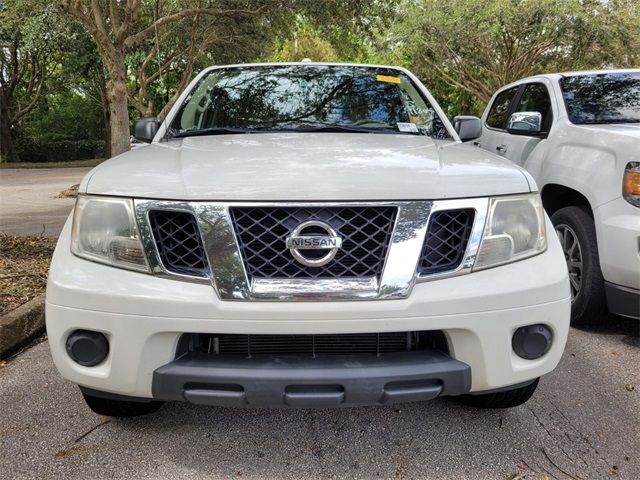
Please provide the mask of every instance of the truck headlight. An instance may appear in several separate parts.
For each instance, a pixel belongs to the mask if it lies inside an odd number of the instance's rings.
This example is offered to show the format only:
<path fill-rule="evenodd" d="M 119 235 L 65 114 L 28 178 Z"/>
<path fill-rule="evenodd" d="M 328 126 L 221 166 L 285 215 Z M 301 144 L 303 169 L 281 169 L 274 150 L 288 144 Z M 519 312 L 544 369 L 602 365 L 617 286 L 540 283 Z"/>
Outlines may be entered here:
<path fill-rule="evenodd" d="M 640 207 L 640 162 L 629 162 L 626 166 L 623 178 L 623 198 L 628 202 L 636 207 Z"/>
<path fill-rule="evenodd" d="M 132 199 L 99 197 L 79 195 L 76 202 L 73 220 L 71 248 L 72 253 L 82 258 L 123 268 L 140 271 L 149 272 L 149 268 L 140 239 L 133 208 Z"/>
<path fill-rule="evenodd" d="M 538 193 L 523 195 L 491 198 L 482 239 L 473 269 L 478 270 L 496 266 L 524 259 L 544 252 L 547 247 L 544 211 L 540 197 Z"/>

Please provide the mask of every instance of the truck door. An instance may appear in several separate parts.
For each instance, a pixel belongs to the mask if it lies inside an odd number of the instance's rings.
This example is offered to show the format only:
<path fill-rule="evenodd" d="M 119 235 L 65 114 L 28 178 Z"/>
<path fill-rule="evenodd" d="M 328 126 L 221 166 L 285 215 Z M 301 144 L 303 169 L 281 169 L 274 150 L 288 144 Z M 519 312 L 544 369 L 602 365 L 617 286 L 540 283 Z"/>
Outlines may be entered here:
<path fill-rule="evenodd" d="M 524 112 L 537 112 L 541 114 L 541 131 L 533 133 L 522 132 L 510 133 L 514 130 L 508 130 L 500 134 L 500 139 L 502 148 L 497 153 L 513 161 L 519 165 L 523 166 L 533 150 L 545 141 L 552 123 L 552 112 L 550 96 L 547 88 L 543 83 L 533 82 L 522 85 L 520 90 L 513 103 L 509 116 L 515 113 Z"/>
<path fill-rule="evenodd" d="M 519 86 L 515 86 L 502 91 L 495 95 L 489 107 L 486 109 L 482 119 L 483 123 L 482 134 L 473 144 L 493 153 L 504 155 L 507 149 L 505 138 L 507 134 L 506 129 L 507 120 L 516 96 L 520 88 Z"/>

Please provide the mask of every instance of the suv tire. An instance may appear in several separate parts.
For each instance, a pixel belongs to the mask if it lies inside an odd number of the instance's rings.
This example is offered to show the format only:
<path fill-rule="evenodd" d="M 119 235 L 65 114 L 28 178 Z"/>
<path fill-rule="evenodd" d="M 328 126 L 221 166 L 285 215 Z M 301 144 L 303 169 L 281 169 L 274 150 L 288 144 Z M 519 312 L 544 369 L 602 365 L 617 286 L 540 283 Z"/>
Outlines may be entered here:
<path fill-rule="evenodd" d="M 512 408 L 523 404 L 529 400 L 535 391 L 539 382 L 539 378 L 536 378 L 533 382 L 523 387 L 491 393 L 474 395 L 464 395 L 459 397 L 460 402 L 468 406 L 479 408 Z"/>
<path fill-rule="evenodd" d="M 82 392 L 86 403 L 93 412 L 101 415 L 115 417 L 131 417 L 149 414 L 156 412 L 163 404 L 163 402 L 157 401 L 143 402 L 116 400 L 99 397 L 87 394 Z"/>
<path fill-rule="evenodd" d="M 580 207 L 573 206 L 560 209 L 551 216 L 551 220 L 559 237 L 568 267 L 571 283 L 572 302 L 571 321 L 572 325 L 594 325 L 603 322 L 606 318 L 606 302 L 604 286 L 604 281 L 600 267 L 595 227 L 593 219 L 587 209 Z"/>

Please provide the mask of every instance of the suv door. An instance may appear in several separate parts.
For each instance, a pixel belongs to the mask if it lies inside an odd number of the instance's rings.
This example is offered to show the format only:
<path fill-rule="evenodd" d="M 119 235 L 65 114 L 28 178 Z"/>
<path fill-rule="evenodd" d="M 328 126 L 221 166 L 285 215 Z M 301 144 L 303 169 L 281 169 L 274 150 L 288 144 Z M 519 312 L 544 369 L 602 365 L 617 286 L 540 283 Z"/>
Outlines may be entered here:
<path fill-rule="evenodd" d="M 532 82 L 516 87 L 517 91 L 512 100 L 506 114 L 500 116 L 499 120 L 504 121 L 499 129 L 491 126 L 492 111 L 501 111 L 500 105 L 495 108 L 500 95 L 497 96 L 490 109 L 483 126 L 483 134 L 480 139 L 481 146 L 513 161 L 523 167 L 534 148 L 544 141 L 552 125 L 553 115 L 550 96 L 546 85 L 540 82 Z M 538 133 L 526 134 L 510 134 L 506 130 L 508 119 L 511 115 L 519 112 L 539 112 L 542 116 L 542 131 Z M 487 143 L 483 145 L 485 130 L 490 133 Z M 513 89 L 511 89 L 501 93 L 505 93 Z"/>

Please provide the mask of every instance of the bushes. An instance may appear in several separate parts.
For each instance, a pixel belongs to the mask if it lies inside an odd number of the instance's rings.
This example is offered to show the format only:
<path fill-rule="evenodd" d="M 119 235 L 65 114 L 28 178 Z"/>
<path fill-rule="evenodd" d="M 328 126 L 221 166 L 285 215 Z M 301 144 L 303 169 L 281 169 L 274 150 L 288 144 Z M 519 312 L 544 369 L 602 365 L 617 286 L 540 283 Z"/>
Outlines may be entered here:
<path fill-rule="evenodd" d="M 105 158 L 105 142 L 102 140 L 53 140 L 38 138 L 21 137 L 16 139 L 14 144 L 17 161 L 26 162 L 46 162 L 80 160 L 98 158 Z"/>

